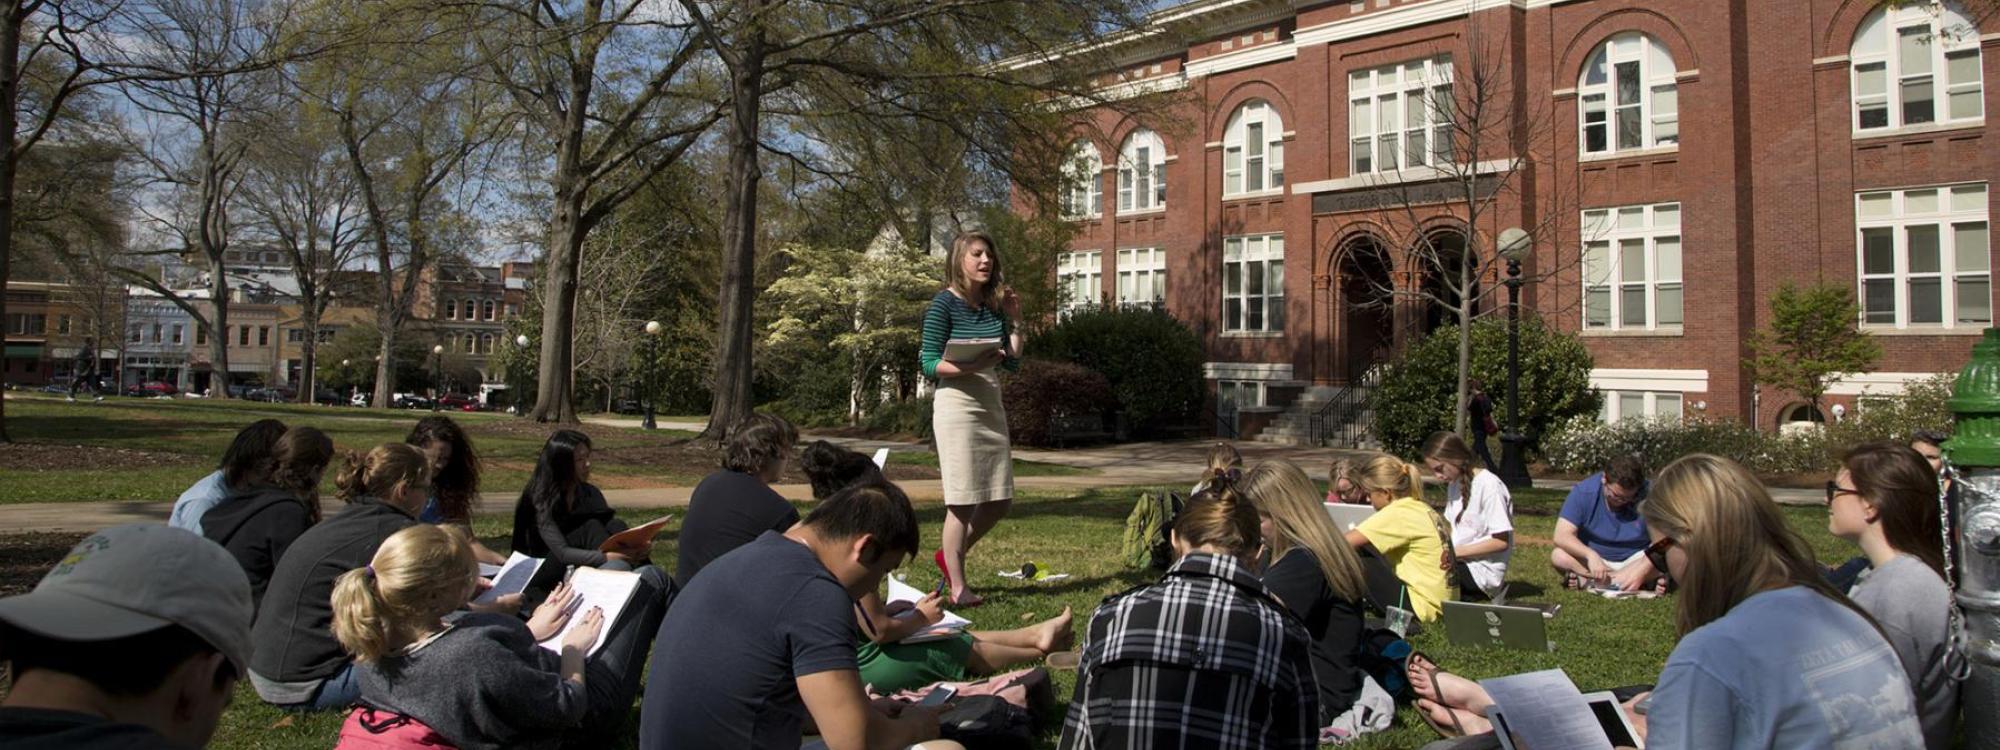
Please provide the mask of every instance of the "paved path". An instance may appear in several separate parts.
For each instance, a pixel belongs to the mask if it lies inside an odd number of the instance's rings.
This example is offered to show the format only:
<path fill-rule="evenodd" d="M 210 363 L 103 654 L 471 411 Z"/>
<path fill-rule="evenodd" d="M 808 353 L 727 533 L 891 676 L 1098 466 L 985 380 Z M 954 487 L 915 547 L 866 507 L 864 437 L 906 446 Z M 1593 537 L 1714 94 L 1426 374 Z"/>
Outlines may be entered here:
<path fill-rule="evenodd" d="M 1210 440 L 1135 443 L 1059 450 L 1016 448 L 1014 455 L 1017 459 L 1093 470 L 1089 475 L 1016 478 L 1017 489 L 1030 492 L 1078 492 L 1104 487 L 1193 484 L 1213 444 Z M 61 531 L 84 532 L 122 523 L 166 521 L 172 502 L 109 501 L 103 502 L 31 503 L 0 505 L 0 532 Z M 1315 479 L 1325 480 L 1331 460 L 1339 456 L 1366 456 L 1366 452 L 1319 448 L 1303 448 L 1251 442 L 1235 442 L 1248 464 L 1278 457 L 1296 462 Z M 668 508 L 686 505 L 692 487 L 662 487 L 604 490 L 611 505 L 622 508 Z M 896 451 L 931 452 L 929 445 L 903 442 L 827 437 L 831 441 L 868 453 L 883 447 Z M 484 515 L 510 513 L 519 491 L 483 492 L 476 512 Z M 1779 503 L 1794 505 L 1824 505 L 1822 491 L 1771 488 Z M 942 496 L 939 480 L 910 480 L 899 483 L 917 501 L 936 501 Z M 592 424 L 638 429 L 638 418 L 594 417 L 584 420 Z M 786 498 L 810 500 L 810 487 L 799 484 L 774 487 Z M 704 426 L 698 422 L 658 422 L 660 428 L 699 432 Z M 1574 483 L 1559 479 L 1536 479 L 1535 487 L 1562 490 Z M 339 500 L 326 498 L 326 511 L 338 510 Z"/>

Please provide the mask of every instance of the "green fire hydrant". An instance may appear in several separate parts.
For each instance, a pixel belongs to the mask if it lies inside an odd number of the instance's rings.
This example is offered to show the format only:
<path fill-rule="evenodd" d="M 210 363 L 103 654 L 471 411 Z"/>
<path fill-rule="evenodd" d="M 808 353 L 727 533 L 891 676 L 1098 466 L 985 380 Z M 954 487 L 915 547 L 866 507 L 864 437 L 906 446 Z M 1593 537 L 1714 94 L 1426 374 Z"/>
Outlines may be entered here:
<path fill-rule="evenodd" d="M 1966 748 L 2000 749 L 2000 328 L 1988 328 L 1973 349 L 1971 360 L 1956 379 L 1949 405 L 1955 420 L 1954 436 L 1941 448 L 1958 475 L 1958 532 L 1952 540 L 1956 555 L 1957 600 L 1965 617 L 1970 676 L 1962 687 L 1961 701 Z"/>

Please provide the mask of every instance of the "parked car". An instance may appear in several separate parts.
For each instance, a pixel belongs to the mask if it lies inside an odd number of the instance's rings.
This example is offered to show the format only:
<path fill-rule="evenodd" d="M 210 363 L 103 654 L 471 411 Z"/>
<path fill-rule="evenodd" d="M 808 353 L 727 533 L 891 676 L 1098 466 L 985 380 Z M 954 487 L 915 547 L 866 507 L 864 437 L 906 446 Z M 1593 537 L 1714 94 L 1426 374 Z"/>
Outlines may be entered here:
<path fill-rule="evenodd" d="M 358 391 L 352 395 L 349 402 L 351 406 L 364 408 L 368 407 L 372 398 L 370 393 Z"/>
<path fill-rule="evenodd" d="M 478 411 L 483 409 L 483 405 L 477 397 L 461 393 L 446 393 L 437 400 L 441 408 L 456 411 Z"/>
<path fill-rule="evenodd" d="M 125 395 L 136 397 L 151 397 L 172 396 L 178 393 L 178 388 L 171 383 L 161 381 L 147 381 L 128 387 L 125 391 Z"/>
<path fill-rule="evenodd" d="M 423 396 L 415 394 L 398 394 L 392 404 L 394 408 L 409 409 L 431 409 L 431 400 Z"/>
<path fill-rule="evenodd" d="M 289 386 L 279 386 L 255 388 L 248 391 L 241 397 L 246 400 L 271 403 L 285 403 L 294 401 L 296 397 L 296 390 Z"/>
<path fill-rule="evenodd" d="M 347 405 L 348 400 L 346 396 L 338 391 L 328 388 L 315 389 L 314 402 L 321 405 L 330 406 L 342 406 Z"/>

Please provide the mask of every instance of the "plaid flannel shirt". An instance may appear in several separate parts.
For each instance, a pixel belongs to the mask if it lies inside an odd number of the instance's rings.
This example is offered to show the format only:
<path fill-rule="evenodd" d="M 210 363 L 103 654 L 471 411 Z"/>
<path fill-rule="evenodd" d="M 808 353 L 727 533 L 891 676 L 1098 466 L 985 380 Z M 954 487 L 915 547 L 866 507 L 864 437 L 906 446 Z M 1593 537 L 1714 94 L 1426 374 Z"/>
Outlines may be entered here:
<path fill-rule="evenodd" d="M 1310 663 L 1310 637 L 1303 625 L 1272 597 L 1259 578 L 1229 557 L 1194 552 L 1177 562 L 1159 583 L 1108 598 L 1094 614 L 1059 746 L 1065 750 L 1103 750 L 1114 748 L 1315 748 L 1318 743 L 1317 687 Z"/>

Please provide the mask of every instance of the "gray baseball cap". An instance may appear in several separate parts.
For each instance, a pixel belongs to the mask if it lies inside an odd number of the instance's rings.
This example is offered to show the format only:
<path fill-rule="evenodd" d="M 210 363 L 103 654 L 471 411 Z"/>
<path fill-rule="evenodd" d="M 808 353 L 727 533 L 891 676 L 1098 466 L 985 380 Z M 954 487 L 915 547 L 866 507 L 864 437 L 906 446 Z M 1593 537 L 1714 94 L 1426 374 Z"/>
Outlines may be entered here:
<path fill-rule="evenodd" d="M 69 641 L 107 641 L 136 635 L 171 625 L 179 625 L 208 642 L 233 663 L 239 674 L 246 674 L 250 653 L 250 629 L 254 614 L 248 577 L 233 557 L 219 545 L 189 531 L 160 524 L 132 524 L 104 529 L 78 543 L 29 593 L 0 599 L 0 621 L 45 637 Z"/>

